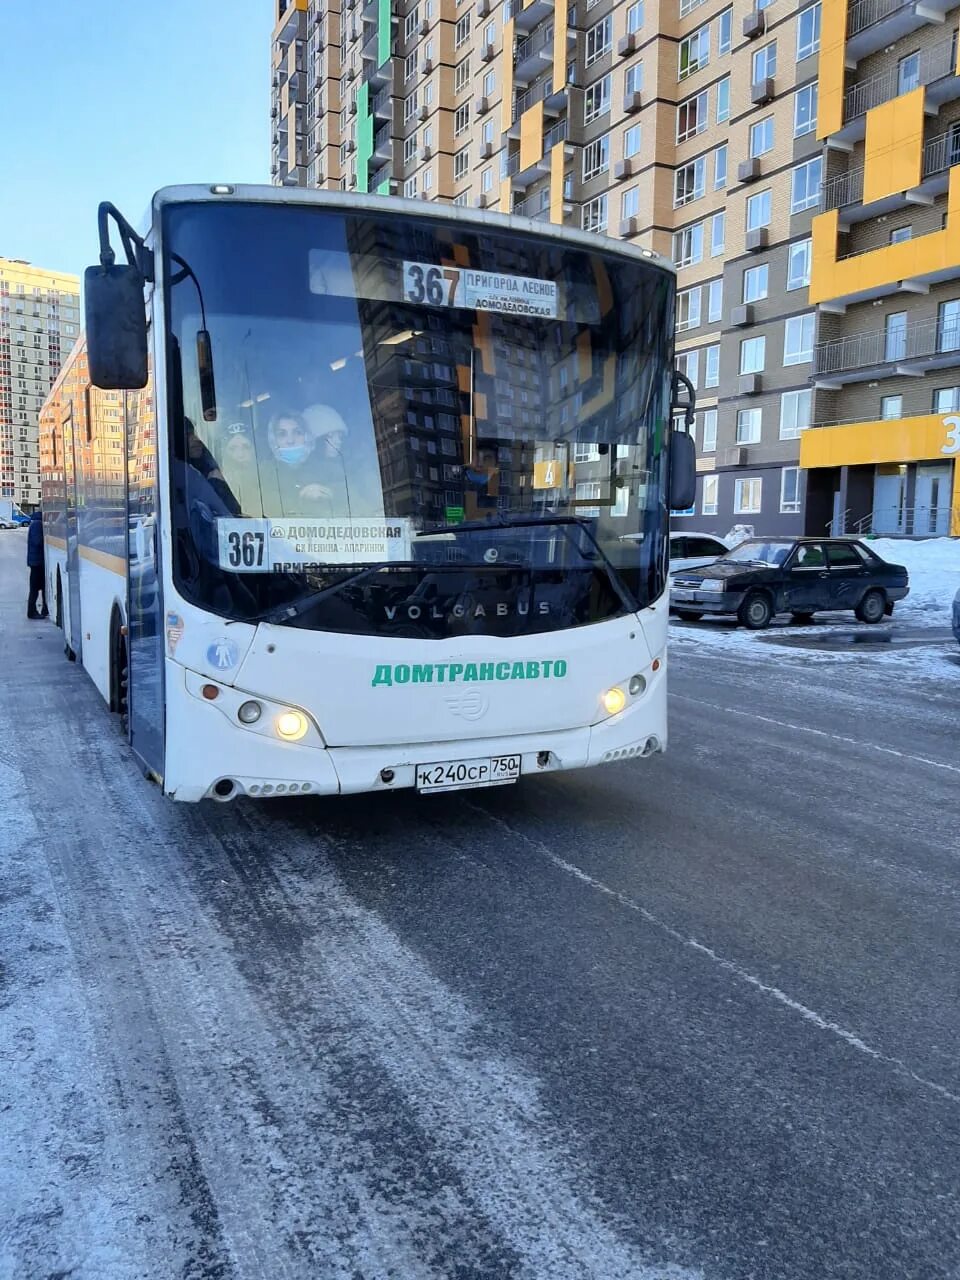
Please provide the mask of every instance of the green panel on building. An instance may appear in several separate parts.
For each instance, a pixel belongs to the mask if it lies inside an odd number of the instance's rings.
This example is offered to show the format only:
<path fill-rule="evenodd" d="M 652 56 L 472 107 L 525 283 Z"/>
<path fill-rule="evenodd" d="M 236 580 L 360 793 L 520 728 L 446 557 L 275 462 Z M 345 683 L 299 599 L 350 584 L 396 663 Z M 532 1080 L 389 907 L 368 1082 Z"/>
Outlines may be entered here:
<path fill-rule="evenodd" d="M 356 138 L 357 149 L 356 170 L 358 191 L 366 193 L 369 189 L 369 165 L 372 158 L 374 146 L 374 124 L 370 104 L 370 88 L 368 83 L 364 82 L 357 93 L 357 115 Z"/>
<path fill-rule="evenodd" d="M 391 55 L 391 0 L 378 0 L 378 67 L 383 65 Z"/>

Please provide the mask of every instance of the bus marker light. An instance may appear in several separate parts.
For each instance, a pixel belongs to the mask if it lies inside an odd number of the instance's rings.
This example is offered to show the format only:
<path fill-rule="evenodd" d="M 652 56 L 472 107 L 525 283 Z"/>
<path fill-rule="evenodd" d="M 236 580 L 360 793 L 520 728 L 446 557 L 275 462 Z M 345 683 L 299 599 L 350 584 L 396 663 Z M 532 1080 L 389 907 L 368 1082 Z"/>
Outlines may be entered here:
<path fill-rule="evenodd" d="M 292 741 L 298 740 L 306 734 L 308 726 L 307 720 L 301 713 L 294 711 L 286 711 L 277 716 L 275 723 L 276 730 L 280 737 Z"/>
<path fill-rule="evenodd" d="M 237 712 L 238 718 L 244 725 L 251 725 L 255 723 L 260 719 L 262 712 L 262 707 L 260 703 L 254 700 L 250 700 L 243 703 Z"/>
<path fill-rule="evenodd" d="M 642 675 L 637 674 L 630 678 L 629 687 L 629 692 L 633 697 L 643 693 L 646 687 L 646 681 Z"/>
<path fill-rule="evenodd" d="M 621 688 L 614 687 L 604 692 L 601 698 L 602 703 L 608 715 L 612 716 L 622 711 L 626 703 L 626 696 Z"/>
<path fill-rule="evenodd" d="M 659 658 L 654 658 L 652 665 L 652 669 L 655 673 L 661 668 L 661 662 Z"/>
<path fill-rule="evenodd" d="M 204 698 L 211 701 L 216 699 L 219 695 L 219 690 L 217 686 L 212 684 L 204 684 L 201 691 Z"/>

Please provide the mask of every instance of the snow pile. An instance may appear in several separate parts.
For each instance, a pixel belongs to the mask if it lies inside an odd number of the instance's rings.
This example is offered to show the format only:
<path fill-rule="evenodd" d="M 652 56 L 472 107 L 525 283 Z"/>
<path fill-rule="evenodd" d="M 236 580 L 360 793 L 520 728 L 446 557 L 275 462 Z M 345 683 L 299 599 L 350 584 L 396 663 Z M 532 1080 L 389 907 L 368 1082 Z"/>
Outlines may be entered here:
<path fill-rule="evenodd" d="M 920 541 L 882 538 L 864 540 L 865 544 L 885 561 L 905 566 L 909 574 L 910 593 L 906 599 L 895 606 L 895 618 L 915 625 L 949 627 L 951 604 L 960 586 L 960 539 L 943 537 Z"/>

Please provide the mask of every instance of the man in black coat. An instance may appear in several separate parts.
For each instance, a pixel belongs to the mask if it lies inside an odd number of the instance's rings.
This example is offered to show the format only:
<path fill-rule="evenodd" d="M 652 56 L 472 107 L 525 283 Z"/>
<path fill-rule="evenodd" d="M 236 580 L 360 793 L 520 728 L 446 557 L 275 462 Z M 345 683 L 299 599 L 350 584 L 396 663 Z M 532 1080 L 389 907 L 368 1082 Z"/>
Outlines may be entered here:
<path fill-rule="evenodd" d="M 28 530 L 27 553 L 27 561 L 30 576 L 27 615 L 29 619 L 47 618 L 49 614 L 45 593 L 45 571 L 42 515 L 39 509 L 32 514 Z M 40 611 L 36 607 L 38 594 L 40 599 Z"/>

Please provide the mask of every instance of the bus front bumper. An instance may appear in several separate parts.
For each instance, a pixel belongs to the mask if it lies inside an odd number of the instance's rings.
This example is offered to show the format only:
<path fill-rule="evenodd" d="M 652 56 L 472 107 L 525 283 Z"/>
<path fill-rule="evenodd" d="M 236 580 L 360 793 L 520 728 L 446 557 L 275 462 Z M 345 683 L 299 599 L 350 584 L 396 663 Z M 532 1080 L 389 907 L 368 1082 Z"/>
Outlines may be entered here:
<path fill-rule="evenodd" d="M 250 696 L 239 691 L 223 690 L 223 697 L 209 703 L 188 692 L 168 700 L 164 792 L 177 800 L 195 802 L 207 798 L 224 801 L 243 795 L 258 799 L 308 795 L 341 795 L 414 788 L 418 765 L 521 756 L 520 777 L 587 767 L 656 754 L 666 749 L 666 671 L 663 667 L 644 692 L 621 712 L 593 725 L 560 731 L 364 747 L 328 747 L 312 732 L 301 741 L 280 741 L 261 728 L 253 731 L 238 724 L 232 701 Z M 187 685 L 194 683 L 194 673 L 185 672 Z"/>

